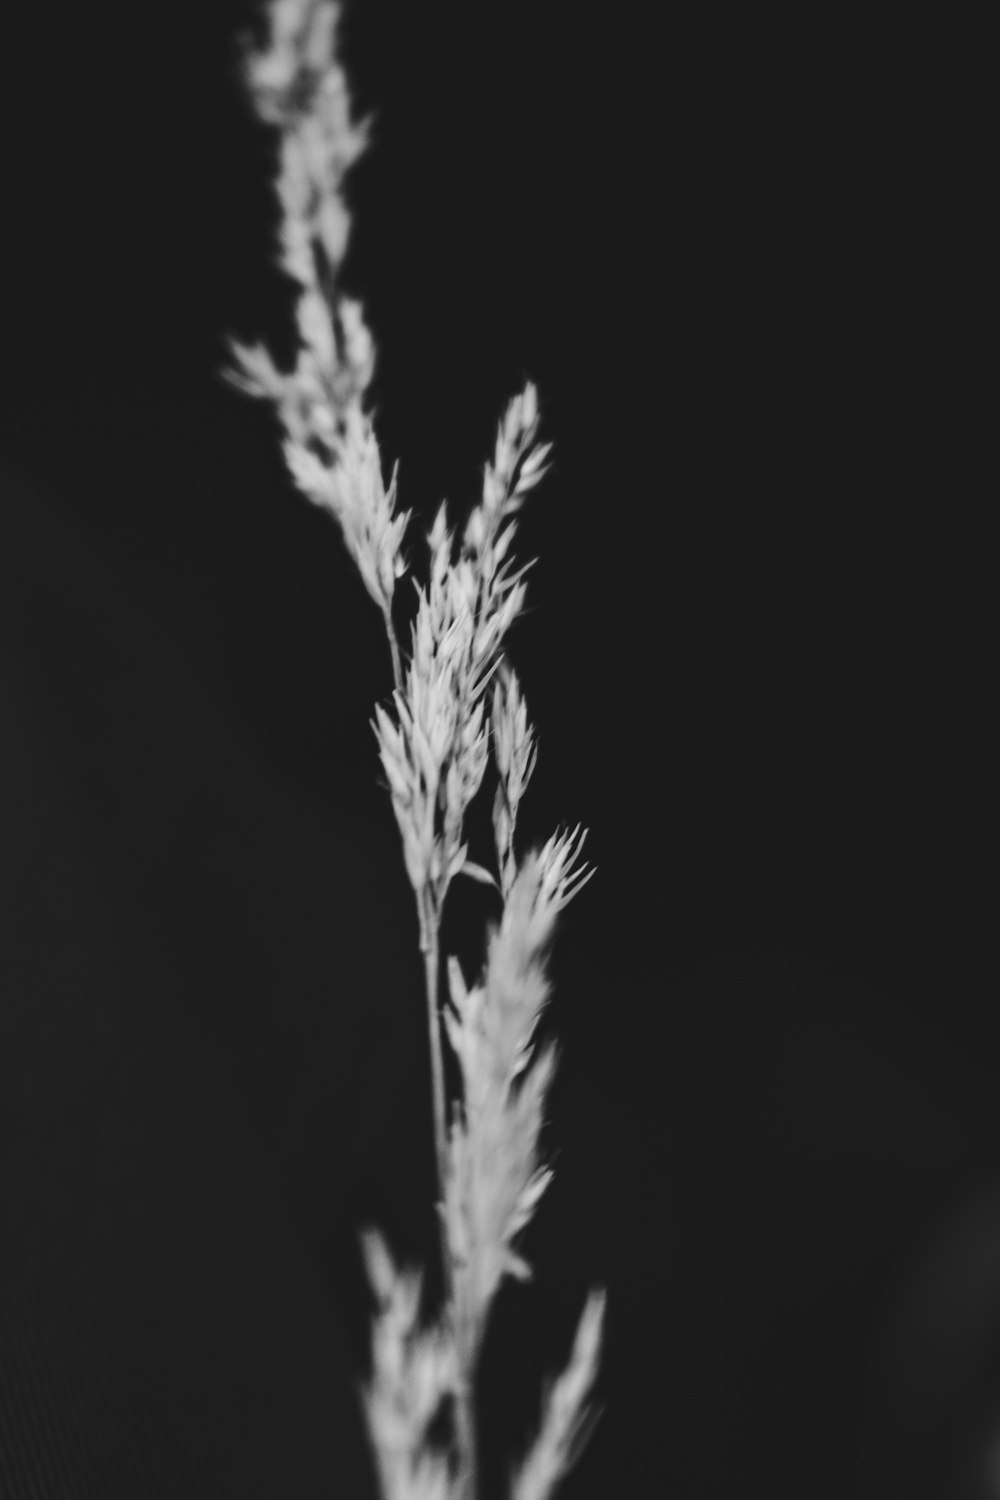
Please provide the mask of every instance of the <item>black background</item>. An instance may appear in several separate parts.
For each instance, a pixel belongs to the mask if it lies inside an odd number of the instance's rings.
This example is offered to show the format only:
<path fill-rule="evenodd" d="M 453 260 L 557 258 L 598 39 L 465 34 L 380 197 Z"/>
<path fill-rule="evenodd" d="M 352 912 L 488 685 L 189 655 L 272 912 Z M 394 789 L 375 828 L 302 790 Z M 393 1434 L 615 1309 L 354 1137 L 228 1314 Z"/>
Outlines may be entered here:
<path fill-rule="evenodd" d="M 979 262 L 985 213 L 972 162 L 981 127 L 972 39 L 713 9 L 697 21 L 627 5 L 589 16 L 563 3 L 410 6 L 363 0 L 341 30 L 358 112 L 376 111 L 377 141 L 353 175 L 348 288 L 362 298 L 380 352 L 374 396 L 385 470 L 399 457 L 401 500 L 428 524 L 442 496 L 457 516 L 472 502 L 505 402 L 531 377 L 556 465 L 523 514 L 521 554 L 539 558 L 511 648 L 542 743 L 523 836 L 582 820 L 599 873 L 562 923 L 550 1020 L 564 1047 L 548 1128 L 558 1174 L 527 1241 L 537 1287 L 501 1295 L 483 1373 L 486 1494 L 502 1494 L 503 1461 L 534 1421 L 541 1376 L 561 1363 L 588 1284 L 610 1287 L 602 1420 L 566 1498 L 636 1493 L 707 1498 L 765 1485 L 771 1495 L 986 1496 L 1000 1421 L 1000 1109 L 992 919 L 991 667 Z M 4 1119 L 10 1285 L 83 1230 L 89 1192 L 122 1288 L 131 1264 L 155 1330 L 130 1356 L 181 1434 L 205 1399 L 182 1374 L 198 1361 L 226 1385 L 258 1282 L 271 1290 L 283 1353 L 253 1355 L 260 1411 L 221 1397 L 201 1474 L 211 1493 L 355 1492 L 348 1370 L 364 1358 L 367 1322 L 353 1230 L 372 1218 L 414 1259 L 433 1258 L 431 1147 L 416 927 L 368 719 L 390 680 L 382 627 L 329 522 L 292 491 L 269 412 L 221 385 L 227 332 L 290 354 L 291 289 L 273 268 L 272 142 L 241 102 L 233 48 L 249 8 L 217 1 L 160 8 L 56 6 L 6 32 L 2 393 L 5 908 Z M 124 1133 L 136 1182 L 163 1181 L 134 1258 L 116 1250 L 122 1189 L 100 1153 Z M 456 894 L 446 939 L 473 969 L 489 902 L 471 885 Z M 167 1285 L 195 1319 L 204 1350 L 166 1331 Z M 265 1194 L 277 1244 L 265 1276 L 249 1250 Z M 81 1250 L 74 1307 L 133 1294 L 101 1292 Z M 62 1129 L 96 1144 L 49 1179 L 38 1160 L 63 1159 Z M 101 1069 L 131 1080 L 97 1129 Z M 159 1027 L 200 1084 L 174 1090 Z M 208 1227 L 190 1180 L 231 1192 Z M 132 1045 L 152 1070 L 143 1084 L 125 1063 Z M 130 1421 L 123 1376 L 107 1407 Z"/>

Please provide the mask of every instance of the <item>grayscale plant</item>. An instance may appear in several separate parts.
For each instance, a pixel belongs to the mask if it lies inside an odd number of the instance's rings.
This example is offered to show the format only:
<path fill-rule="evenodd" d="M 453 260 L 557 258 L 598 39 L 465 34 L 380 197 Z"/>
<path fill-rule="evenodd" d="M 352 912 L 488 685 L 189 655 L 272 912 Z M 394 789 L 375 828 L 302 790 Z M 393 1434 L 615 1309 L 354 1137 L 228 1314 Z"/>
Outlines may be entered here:
<path fill-rule="evenodd" d="M 394 671 L 391 707 L 376 706 L 373 725 L 416 901 L 425 973 L 444 1287 L 443 1308 L 432 1326 L 419 1326 L 421 1276 L 397 1266 L 377 1229 L 362 1231 L 362 1248 L 376 1306 L 371 1377 L 359 1389 L 383 1500 L 476 1500 L 479 1492 L 473 1387 L 492 1302 L 505 1276 L 527 1281 L 532 1273 L 517 1244 L 553 1175 L 538 1154 L 544 1102 L 556 1068 L 556 1046 L 533 1049 L 533 1037 L 549 992 L 544 959 L 558 915 L 594 872 L 579 862 L 585 831 L 559 832 L 519 861 L 514 848 L 518 811 L 535 764 L 536 742 L 518 680 L 505 653 L 506 636 L 524 604 L 526 569 L 512 560 L 518 511 L 544 475 L 550 445 L 537 442 L 540 409 L 531 382 L 507 407 L 479 499 L 458 539 L 441 504 L 429 532 L 429 573 L 419 595 L 406 656 L 392 621 L 395 589 L 410 569 L 404 546 L 411 513 L 397 510 L 397 469 L 386 486 L 379 446 L 365 403 L 376 351 L 359 302 L 341 294 L 338 283 L 351 225 L 341 189 L 347 172 L 366 146 L 368 125 L 352 121 L 347 81 L 336 52 L 337 0 L 270 0 L 268 43 L 244 56 L 245 79 L 256 113 L 279 132 L 280 266 L 297 285 L 298 352 L 293 370 L 279 371 L 265 347 L 232 341 L 231 383 L 276 408 L 290 477 L 304 496 L 333 515 L 366 588 L 383 615 Z M 546 1389 L 539 1432 L 510 1473 L 510 1500 L 546 1500 L 578 1459 L 597 1415 L 590 1402 L 600 1361 L 605 1293 L 595 1289 L 586 1300 L 567 1367 Z M 447 961 L 448 999 L 440 1001 L 440 929 L 449 883 L 462 874 L 495 886 L 503 915 L 489 936 L 483 976 L 470 986 L 454 957 Z M 491 751 L 499 778 L 493 809 L 496 875 L 470 860 L 465 838 L 466 814 L 482 783 Z M 463 1093 L 447 1118 L 441 1025 L 457 1060 Z M 430 1432 L 437 1413 L 450 1401 L 453 1421 L 447 1448 L 436 1447 Z"/>

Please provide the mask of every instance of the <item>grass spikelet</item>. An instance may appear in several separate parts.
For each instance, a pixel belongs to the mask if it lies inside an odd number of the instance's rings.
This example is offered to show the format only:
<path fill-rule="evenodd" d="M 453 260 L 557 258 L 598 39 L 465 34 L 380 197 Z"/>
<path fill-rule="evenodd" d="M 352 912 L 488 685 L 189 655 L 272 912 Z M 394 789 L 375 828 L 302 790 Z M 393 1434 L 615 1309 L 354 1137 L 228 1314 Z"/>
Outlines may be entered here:
<path fill-rule="evenodd" d="M 377 1230 L 362 1230 L 362 1252 L 375 1300 L 371 1377 L 358 1387 L 384 1500 L 478 1500 L 475 1379 L 492 1301 L 504 1277 L 531 1279 L 519 1242 L 553 1176 L 539 1154 L 544 1105 L 558 1063 L 555 1043 L 536 1048 L 533 1040 L 549 991 L 544 959 L 560 913 L 595 873 L 580 862 L 585 830 L 560 831 L 519 862 L 516 849 L 517 814 L 535 765 L 538 743 L 505 645 L 524 603 L 529 564 L 515 564 L 517 512 L 547 472 L 551 443 L 538 443 L 539 395 L 530 381 L 508 402 L 480 493 L 459 538 L 441 504 L 427 534 L 429 561 L 426 585 L 415 580 L 416 606 L 406 658 L 395 631 L 396 583 L 410 570 L 404 547 L 411 512 L 397 510 L 398 463 L 387 485 L 367 398 L 376 354 L 361 305 L 339 287 L 351 222 L 342 192 L 345 175 L 365 147 L 370 123 L 353 121 L 346 78 L 336 56 L 337 0 L 269 0 L 267 44 L 244 43 L 243 74 L 255 113 L 279 133 L 278 263 L 296 286 L 297 354 L 293 370 L 281 372 L 264 346 L 231 340 L 230 383 L 245 394 L 270 401 L 281 424 L 286 465 L 299 492 L 334 518 L 366 589 L 382 613 L 392 660 L 393 690 L 375 709 L 372 723 L 417 906 L 425 977 L 444 1296 L 438 1318 L 420 1326 L 420 1274 L 397 1266 Z M 588 1404 L 599 1362 L 605 1293 L 590 1293 L 565 1372 L 547 1386 L 538 1436 L 511 1476 L 511 1500 L 546 1500 L 581 1453 L 594 1418 Z M 468 988 L 456 959 L 447 960 L 448 1004 L 439 996 L 441 919 L 450 882 L 461 873 L 492 885 L 504 904 L 499 922 L 489 933 L 481 982 Z M 496 873 L 469 858 L 466 816 L 483 782 L 491 748 L 499 782 L 492 807 Z M 441 1046 L 442 1023 L 458 1063 L 462 1092 L 448 1117 Z M 440 1451 L 431 1430 L 447 1403 L 453 1420 L 448 1451 Z"/>

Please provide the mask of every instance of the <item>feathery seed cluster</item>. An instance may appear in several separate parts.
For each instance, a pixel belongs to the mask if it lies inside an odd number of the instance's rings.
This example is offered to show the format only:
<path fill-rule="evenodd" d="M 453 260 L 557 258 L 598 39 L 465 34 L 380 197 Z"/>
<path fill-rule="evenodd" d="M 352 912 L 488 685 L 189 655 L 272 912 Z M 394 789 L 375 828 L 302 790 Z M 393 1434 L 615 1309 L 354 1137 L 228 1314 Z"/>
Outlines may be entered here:
<path fill-rule="evenodd" d="M 517 511 L 545 473 L 550 444 L 537 444 L 538 400 L 531 382 L 507 406 L 481 492 L 457 543 L 442 503 L 429 530 L 430 574 L 418 597 L 408 661 L 403 663 L 393 623 L 395 584 L 409 570 L 403 547 L 411 513 L 396 511 L 398 464 L 386 488 L 377 438 L 364 402 L 374 369 L 374 346 L 359 302 L 341 294 L 338 282 L 351 224 L 342 195 L 344 175 L 365 147 L 369 125 L 352 123 L 347 83 L 336 56 L 337 0 L 269 0 L 270 43 L 246 49 L 245 78 L 258 115 L 280 132 L 279 263 L 296 284 L 299 346 L 294 370 L 283 374 L 263 346 L 232 342 L 232 384 L 273 403 L 282 426 L 285 458 L 298 490 L 333 516 L 368 591 L 383 613 L 393 662 L 392 708 L 376 705 L 373 725 L 419 913 L 427 986 L 446 1305 L 431 1327 L 418 1327 L 420 1276 L 397 1268 L 377 1231 L 364 1231 L 361 1242 L 376 1304 L 372 1376 L 360 1391 L 384 1500 L 477 1500 L 474 1380 L 491 1304 L 505 1274 L 529 1280 L 531 1269 L 515 1245 L 553 1175 L 538 1157 L 543 1106 L 557 1063 L 554 1043 L 533 1054 L 533 1038 L 550 990 L 543 964 L 558 915 L 594 872 L 578 862 L 585 833 L 561 832 L 519 862 L 514 848 L 518 809 L 535 765 L 537 744 L 518 681 L 504 653 L 506 638 L 524 603 L 528 566 L 513 566 Z M 605 1294 L 593 1291 L 583 1311 L 568 1367 L 546 1392 L 539 1433 L 511 1477 L 511 1500 L 546 1500 L 579 1455 L 596 1415 L 588 1404 L 599 1363 Z M 455 959 L 448 961 L 450 1004 L 441 1009 L 438 993 L 440 920 L 449 883 L 460 872 L 494 885 L 504 904 L 499 925 L 490 933 L 483 980 L 469 989 Z M 466 814 L 483 782 L 492 748 L 498 783 L 492 807 L 497 876 L 470 859 L 464 836 Z M 462 1095 L 447 1122 L 439 1038 L 442 1020 L 460 1068 Z M 434 1416 L 449 1399 L 455 1416 L 453 1453 L 436 1452 L 429 1437 Z"/>

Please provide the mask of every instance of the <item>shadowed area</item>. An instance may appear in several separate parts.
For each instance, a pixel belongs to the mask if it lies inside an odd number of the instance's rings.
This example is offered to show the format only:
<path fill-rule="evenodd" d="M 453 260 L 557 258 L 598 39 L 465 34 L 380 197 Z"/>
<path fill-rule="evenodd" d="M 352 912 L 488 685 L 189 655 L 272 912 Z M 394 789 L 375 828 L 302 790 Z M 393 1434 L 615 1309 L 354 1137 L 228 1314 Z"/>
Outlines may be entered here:
<path fill-rule="evenodd" d="M 252 725 L 227 712 L 216 674 L 225 631 L 211 630 L 196 584 L 133 541 L 127 570 L 86 503 L 99 481 L 104 504 L 137 501 L 118 474 L 95 474 L 81 457 L 71 485 L 3 473 L 0 512 L 0 658 L 4 940 L 0 954 L 0 1308 L 0 1487 L 5 1495 L 229 1494 L 320 1493 L 325 1475 L 351 1475 L 363 1494 L 366 1457 L 351 1385 L 367 1322 L 349 1228 L 364 1214 L 387 1215 L 377 1195 L 402 1170 L 402 1199 L 420 1187 L 421 1139 L 408 1157 L 395 1114 L 427 1111 L 419 1052 L 424 1030 L 387 1024 L 387 1002 L 414 982 L 406 892 L 394 875 L 395 835 L 374 780 L 333 775 L 327 788 L 310 796 Z M 141 503 L 167 505 L 171 494 L 146 482 Z M 399 944 L 378 941 L 383 918 Z"/>

